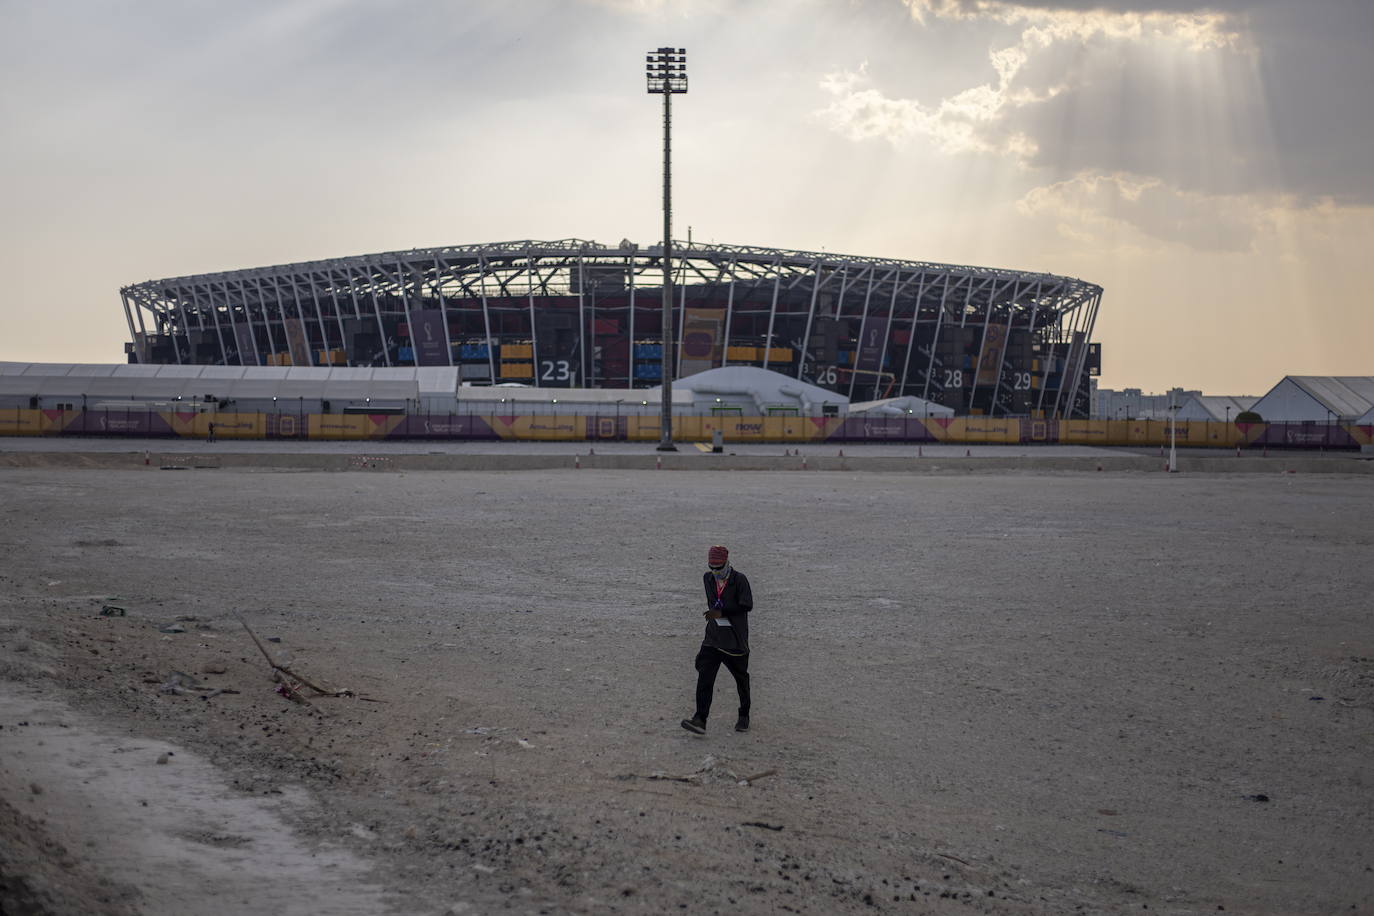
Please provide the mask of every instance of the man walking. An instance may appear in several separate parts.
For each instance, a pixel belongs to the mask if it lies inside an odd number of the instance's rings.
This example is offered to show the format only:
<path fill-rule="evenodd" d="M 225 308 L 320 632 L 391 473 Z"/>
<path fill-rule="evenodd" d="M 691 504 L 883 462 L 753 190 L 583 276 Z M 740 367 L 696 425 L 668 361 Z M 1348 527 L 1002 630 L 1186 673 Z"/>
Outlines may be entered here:
<path fill-rule="evenodd" d="M 728 549 L 723 546 L 711 546 L 708 552 L 708 569 L 703 575 L 707 607 L 705 637 L 694 662 L 698 673 L 695 716 L 681 721 L 682 728 L 697 734 L 704 734 L 712 700 L 714 682 L 722 663 L 734 677 L 739 695 L 739 710 L 735 730 L 743 733 L 749 730 L 750 700 L 748 614 L 754 605 L 750 585 L 744 574 L 730 567 Z"/>

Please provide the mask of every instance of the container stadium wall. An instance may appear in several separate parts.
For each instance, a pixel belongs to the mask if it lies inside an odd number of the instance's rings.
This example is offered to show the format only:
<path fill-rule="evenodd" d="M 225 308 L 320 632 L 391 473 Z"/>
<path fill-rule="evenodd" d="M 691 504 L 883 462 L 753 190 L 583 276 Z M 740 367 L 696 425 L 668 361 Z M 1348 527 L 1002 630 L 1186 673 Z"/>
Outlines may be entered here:
<path fill-rule="evenodd" d="M 128 359 L 135 363 L 282 366 L 451 366 L 469 383 L 637 389 L 719 366 L 746 365 L 770 369 L 859 401 L 918 396 L 966 415 L 996 417 L 1087 418 L 1089 378 L 1100 371 L 1102 353 L 1091 337 L 1103 289 L 1084 281 L 1041 273 L 752 247 L 674 243 L 676 353 L 661 352 L 662 248 L 563 240 L 514 242 L 409 251 L 149 281 L 120 290 L 129 329 Z"/>

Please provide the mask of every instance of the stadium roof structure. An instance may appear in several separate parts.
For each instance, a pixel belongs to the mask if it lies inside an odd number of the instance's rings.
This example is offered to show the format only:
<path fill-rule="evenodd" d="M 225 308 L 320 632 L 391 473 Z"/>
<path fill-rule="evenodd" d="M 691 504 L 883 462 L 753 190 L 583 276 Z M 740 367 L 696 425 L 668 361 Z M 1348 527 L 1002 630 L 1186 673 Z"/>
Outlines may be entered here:
<path fill-rule="evenodd" d="M 1250 408 L 1268 422 L 1309 422 L 1356 421 L 1374 408 L 1374 376 L 1286 376 Z"/>
<path fill-rule="evenodd" d="M 371 271 L 401 289 L 409 285 L 413 271 L 432 272 L 436 261 L 452 264 L 475 264 L 481 261 L 521 262 L 536 258 L 566 258 L 565 267 L 579 258 L 614 256 L 662 257 L 662 245 L 640 246 L 625 239 L 613 247 L 589 240 L 571 238 L 553 241 L 526 240 L 406 250 L 192 275 L 133 284 L 122 291 L 141 304 L 157 302 L 157 294 L 167 288 L 202 282 L 288 278 L 306 271 Z M 683 270 L 707 281 L 714 280 L 708 269 L 694 263 L 699 260 L 718 266 L 728 262 L 769 266 L 786 271 L 810 272 L 817 263 L 825 267 L 897 267 L 989 279 L 1015 279 L 1038 278 L 1051 284 L 1060 293 L 1083 299 L 1101 293 L 1101 287 L 1081 280 L 1040 272 L 765 247 L 673 241 L 673 257 L 689 262 Z M 573 283 L 563 276 L 564 289 L 573 289 Z M 397 275 L 398 266 L 406 271 Z"/>

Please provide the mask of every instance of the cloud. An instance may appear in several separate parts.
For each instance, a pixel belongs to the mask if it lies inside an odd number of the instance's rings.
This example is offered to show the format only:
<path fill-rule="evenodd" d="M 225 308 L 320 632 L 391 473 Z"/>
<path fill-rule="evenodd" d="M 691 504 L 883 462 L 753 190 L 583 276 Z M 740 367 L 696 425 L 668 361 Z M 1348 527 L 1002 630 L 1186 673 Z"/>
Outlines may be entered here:
<path fill-rule="evenodd" d="M 1272 230 L 1279 215 L 1289 210 L 1287 202 L 1275 199 L 1266 202 L 1250 196 L 1211 195 L 1174 189 L 1158 179 L 1126 174 L 1085 174 L 1031 190 L 1016 205 L 1023 216 L 1052 220 L 1060 235 L 1100 251 L 1132 252 L 1159 251 L 1175 246 L 1204 251 L 1241 253 L 1252 251 L 1260 234 Z"/>
<path fill-rule="evenodd" d="M 1239 36 L 1233 16 L 1218 9 L 1218 4 L 1159 0 L 1120 0 L 1116 3 L 1064 0 L 1041 2 L 1015 2 L 1011 0 L 903 0 L 916 20 L 924 24 L 932 19 L 991 20 L 1005 24 L 1026 26 L 1022 42 L 1039 43 L 1068 39 L 1087 40 L 1099 34 L 1122 39 L 1140 39 L 1163 36 L 1183 39 L 1196 49 L 1232 44 Z M 1232 3 L 1239 9 L 1245 4 Z"/>
<path fill-rule="evenodd" d="M 1080 175 L 1129 174 L 1154 178 L 1181 191 L 1205 195 L 1254 194 L 1288 196 L 1300 207 L 1326 200 L 1347 204 L 1374 204 L 1374 169 L 1368 168 L 1368 150 L 1374 147 L 1374 72 L 1374 5 L 1362 0 L 1314 0 L 1300 5 L 1270 0 L 901 0 L 921 29 L 947 35 L 973 30 L 990 40 L 984 81 L 942 93 L 943 99 L 908 98 L 873 79 L 866 67 L 828 73 L 819 84 L 829 98 L 818 113 L 822 122 L 852 141 L 882 139 L 901 147 L 926 137 L 944 154 L 997 154 L 1051 182 Z"/>
<path fill-rule="evenodd" d="M 1073 87 L 1073 71 L 1066 71 L 1062 79 L 1029 81 L 1023 75 L 1058 47 L 1107 42 L 1162 41 L 1195 50 L 1230 45 L 1235 36 L 1221 28 L 1226 18 L 1214 13 L 1185 14 L 1046 11 L 990 0 L 905 0 L 919 20 L 928 15 L 962 17 L 986 16 L 1024 27 L 1017 42 L 990 50 L 988 60 L 997 79 L 961 90 L 932 105 L 887 95 L 873 85 L 867 66 L 825 74 L 819 86 L 833 98 L 818 114 L 824 123 L 853 140 L 881 138 L 900 146 L 919 134 L 932 138 L 944 152 L 1000 152 L 1028 161 L 1041 147 L 1029 132 L 1007 124 L 1016 110 L 1041 105 Z"/>
<path fill-rule="evenodd" d="M 971 152 L 996 152 L 999 148 L 979 133 L 978 126 L 995 120 L 1005 103 L 1004 94 L 988 86 L 974 87 L 942 101 L 938 107 L 928 108 L 913 100 L 889 98 L 873 87 L 865 64 L 853 71 L 841 71 L 826 75 L 820 86 L 833 97 L 828 106 L 816 113 L 819 119 L 840 133 L 855 141 L 879 138 L 901 147 L 919 135 L 931 138 L 942 151 L 950 153 Z"/>

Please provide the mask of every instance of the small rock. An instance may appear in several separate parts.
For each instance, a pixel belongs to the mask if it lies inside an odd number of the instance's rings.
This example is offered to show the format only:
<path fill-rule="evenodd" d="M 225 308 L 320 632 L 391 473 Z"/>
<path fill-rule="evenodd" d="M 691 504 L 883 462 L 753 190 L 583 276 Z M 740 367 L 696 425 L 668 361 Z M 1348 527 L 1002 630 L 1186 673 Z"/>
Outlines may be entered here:
<path fill-rule="evenodd" d="M 227 670 L 226 666 L 219 664 L 212 664 L 206 666 L 204 670 L 206 674 L 224 674 Z"/>
<path fill-rule="evenodd" d="M 159 632 L 169 634 L 178 634 L 186 632 L 185 628 L 175 624 L 169 624 L 159 628 Z"/>
<path fill-rule="evenodd" d="M 273 643 L 281 643 L 283 638 L 274 636 L 266 637 L 266 641 Z"/>
<path fill-rule="evenodd" d="M 166 765 L 169 761 L 169 754 L 163 753 L 157 758 L 156 763 L 159 765 Z"/>
<path fill-rule="evenodd" d="M 35 782 L 31 782 L 29 787 L 32 794 L 36 796 L 43 794 L 43 789 L 40 785 Z"/>
<path fill-rule="evenodd" d="M 100 616 L 114 616 L 121 617 L 126 616 L 126 609 L 122 607 L 108 604 L 101 607 Z"/>

